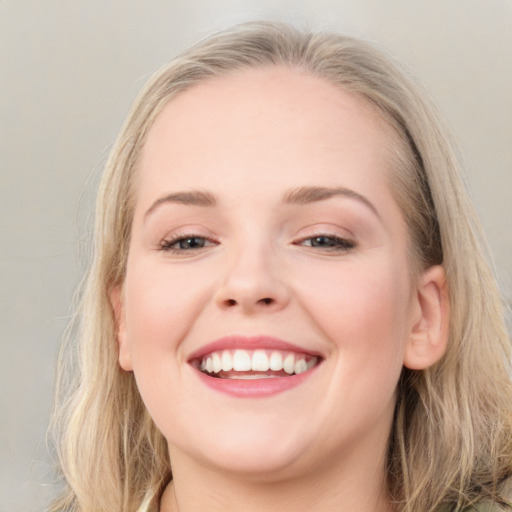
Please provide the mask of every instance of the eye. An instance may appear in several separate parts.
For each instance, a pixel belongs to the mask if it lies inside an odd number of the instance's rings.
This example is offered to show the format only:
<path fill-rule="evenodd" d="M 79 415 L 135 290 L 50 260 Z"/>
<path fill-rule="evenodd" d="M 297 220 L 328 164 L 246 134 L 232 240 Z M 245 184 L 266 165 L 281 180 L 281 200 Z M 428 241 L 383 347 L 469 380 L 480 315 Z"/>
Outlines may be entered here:
<path fill-rule="evenodd" d="M 333 235 L 323 234 L 313 236 L 298 241 L 295 245 L 299 245 L 309 247 L 316 249 L 322 249 L 333 252 L 348 252 L 355 248 L 356 244 L 350 240 Z"/>
<path fill-rule="evenodd" d="M 193 252 L 198 251 L 212 245 L 216 245 L 217 243 L 201 235 L 189 234 L 191 235 L 180 235 L 163 240 L 159 248 L 161 251 L 176 253 Z"/>

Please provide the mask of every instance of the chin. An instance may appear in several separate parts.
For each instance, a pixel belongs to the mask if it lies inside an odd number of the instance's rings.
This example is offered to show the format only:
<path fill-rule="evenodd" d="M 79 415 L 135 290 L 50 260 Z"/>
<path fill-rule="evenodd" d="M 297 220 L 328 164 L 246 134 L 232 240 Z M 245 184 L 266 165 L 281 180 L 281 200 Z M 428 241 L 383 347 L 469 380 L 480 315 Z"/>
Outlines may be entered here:
<path fill-rule="evenodd" d="M 277 453 L 269 453 L 274 450 L 267 448 L 264 450 L 251 450 L 235 448 L 231 451 L 210 458 L 207 462 L 210 467 L 214 470 L 236 475 L 252 481 L 274 481 L 278 479 L 284 479 L 297 472 L 297 466 L 301 466 L 300 461 L 300 450 L 297 450 L 298 453 L 291 452 L 285 453 L 281 451 Z"/>
<path fill-rule="evenodd" d="M 244 428 L 239 424 L 236 429 L 227 429 L 225 425 L 219 427 L 223 429 L 217 436 L 212 428 L 207 434 L 199 437 L 193 445 L 188 444 L 184 446 L 174 445 L 177 451 L 205 467 L 224 473 L 230 473 L 254 480 L 274 480 L 278 478 L 285 478 L 294 473 L 294 469 L 302 466 L 301 462 L 309 451 L 305 448 L 311 444 L 309 440 L 296 438 L 277 429 L 271 429 L 260 422 L 251 424 L 252 428 Z M 173 455 L 173 443 L 169 442 L 172 461 Z"/>

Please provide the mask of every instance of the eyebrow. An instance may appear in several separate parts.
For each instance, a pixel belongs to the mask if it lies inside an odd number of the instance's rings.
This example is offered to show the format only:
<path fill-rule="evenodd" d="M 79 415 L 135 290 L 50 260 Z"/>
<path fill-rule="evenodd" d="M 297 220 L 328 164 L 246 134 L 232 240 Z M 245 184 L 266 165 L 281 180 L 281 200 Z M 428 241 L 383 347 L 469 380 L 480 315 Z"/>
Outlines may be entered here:
<path fill-rule="evenodd" d="M 171 193 L 161 197 L 154 201 L 145 214 L 145 219 L 157 208 L 161 205 L 166 203 L 177 204 L 206 207 L 216 206 L 217 202 L 216 197 L 209 192 L 196 190 L 197 191 L 187 191 Z"/>
<path fill-rule="evenodd" d="M 283 202 L 287 204 L 305 205 L 308 204 L 329 199 L 333 197 L 340 196 L 356 200 L 366 205 L 380 220 L 380 216 L 376 208 L 366 197 L 351 189 L 343 187 L 320 187 L 312 186 L 310 187 L 300 187 L 292 190 L 286 193 L 283 198 Z"/>
<path fill-rule="evenodd" d="M 364 196 L 353 190 L 343 187 L 328 187 L 306 186 L 293 189 L 285 193 L 283 197 L 284 204 L 300 205 L 304 205 L 329 199 L 333 197 L 339 196 L 357 200 L 365 205 L 380 219 L 380 215 L 374 205 Z M 195 190 L 190 191 L 181 191 L 167 194 L 155 200 L 146 212 L 144 217 L 146 218 L 156 209 L 163 204 L 169 203 L 205 207 L 211 207 L 217 205 L 217 200 L 215 195 L 207 191 Z"/>

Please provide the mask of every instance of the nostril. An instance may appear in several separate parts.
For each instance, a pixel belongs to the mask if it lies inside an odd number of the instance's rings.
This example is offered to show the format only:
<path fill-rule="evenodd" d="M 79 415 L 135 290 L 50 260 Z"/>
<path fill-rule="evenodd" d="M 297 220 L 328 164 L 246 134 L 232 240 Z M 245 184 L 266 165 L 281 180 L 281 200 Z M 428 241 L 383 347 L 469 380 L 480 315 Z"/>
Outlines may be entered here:
<path fill-rule="evenodd" d="M 264 297 L 255 301 L 256 302 L 241 300 L 243 301 L 239 301 L 231 298 L 223 300 L 222 303 L 223 307 L 232 308 L 240 305 L 243 309 L 248 308 L 250 309 L 253 306 L 270 306 L 276 304 L 276 299 L 269 297 Z"/>

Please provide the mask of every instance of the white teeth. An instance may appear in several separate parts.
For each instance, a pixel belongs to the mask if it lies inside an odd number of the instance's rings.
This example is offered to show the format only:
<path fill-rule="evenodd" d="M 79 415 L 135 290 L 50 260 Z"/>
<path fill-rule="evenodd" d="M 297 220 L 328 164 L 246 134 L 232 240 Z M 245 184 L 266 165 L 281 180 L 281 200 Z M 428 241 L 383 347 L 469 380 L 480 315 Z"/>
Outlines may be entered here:
<path fill-rule="evenodd" d="M 213 353 L 212 356 L 212 363 L 213 371 L 214 373 L 218 373 L 220 372 L 222 368 L 222 364 L 221 359 L 218 353 Z"/>
<path fill-rule="evenodd" d="M 229 371 L 233 369 L 233 361 L 231 355 L 226 349 L 222 354 L 222 370 L 225 371 Z"/>
<path fill-rule="evenodd" d="M 306 359 L 300 359 L 295 362 L 295 366 L 294 370 L 295 374 L 299 374 L 305 372 L 307 369 L 307 364 L 305 360 Z"/>
<path fill-rule="evenodd" d="M 288 375 L 301 374 L 314 367 L 318 361 L 318 357 L 310 357 L 292 352 L 274 351 L 268 351 L 261 349 L 250 351 L 239 349 L 232 353 L 228 350 L 221 351 L 212 353 L 202 359 L 199 365 L 200 370 L 203 372 L 219 374 L 221 372 L 231 372 L 230 376 L 224 376 L 224 378 L 242 379 L 269 378 L 275 377 L 275 375 L 259 373 L 242 375 L 234 372 L 267 372 L 270 370 L 273 372 L 280 372 L 284 370 Z"/>
<path fill-rule="evenodd" d="M 290 374 L 290 375 L 294 373 L 295 367 L 295 358 L 294 354 L 287 354 L 283 362 L 283 368 L 286 373 Z"/>
<path fill-rule="evenodd" d="M 252 365 L 251 358 L 248 352 L 244 350 L 235 350 L 233 357 L 233 369 L 236 371 L 249 371 L 252 369 Z"/>
<path fill-rule="evenodd" d="M 281 371 L 283 368 L 283 360 L 282 356 L 280 352 L 273 351 L 270 356 L 269 366 L 270 370 L 275 371 Z"/>
<path fill-rule="evenodd" d="M 261 350 L 256 350 L 252 356 L 252 371 L 269 371 L 269 359 L 265 351 Z"/>
<path fill-rule="evenodd" d="M 235 380 L 252 380 L 269 378 L 273 378 L 273 376 L 272 375 L 260 374 L 244 374 L 242 373 L 238 375 L 234 375 L 228 378 Z"/>

